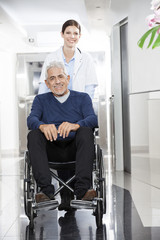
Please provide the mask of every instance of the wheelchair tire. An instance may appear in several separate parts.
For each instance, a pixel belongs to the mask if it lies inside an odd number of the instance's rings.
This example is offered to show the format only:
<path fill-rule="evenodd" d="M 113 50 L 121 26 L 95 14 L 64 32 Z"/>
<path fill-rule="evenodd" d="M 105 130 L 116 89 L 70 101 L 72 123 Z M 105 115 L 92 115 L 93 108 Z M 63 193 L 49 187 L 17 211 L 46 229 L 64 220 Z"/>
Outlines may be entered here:
<path fill-rule="evenodd" d="M 97 201 L 96 214 L 95 212 L 96 224 L 97 228 L 101 227 L 103 224 L 103 205 L 101 200 L 99 200 Z"/>
<path fill-rule="evenodd" d="M 34 189 L 31 189 L 32 180 L 31 177 L 31 173 L 30 175 L 31 168 L 28 162 L 28 152 L 26 152 L 25 155 L 25 164 L 24 181 L 24 205 L 25 213 L 29 219 L 30 221 L 29 227 L 32 228 L 34 227 L 34 221 L 33 221 L 36 214 L 35 215 L 34 211 L 32 207 L 32 202 L 34 193 Z"/>
<path fill-rule="evenodd" d="M 102 204 L 103 203 L 102 205 L 103 209 L 103 214 L 107 213 L 106 212 L 106 182 L 105 178 L 101 178 L 99 185 L 100 185 L 100 198 L 104 199 L 103 200 Z"/>
<path fill-rule="evenodd" d="M 103 208 L 103 214 L 107 213 L 106 212 L 106 182 L 104 170 L 103 160 L 102 151 L 99 146 L 98 144 L 97 149 L 97 157 L 98 161 L 99 177 L 99 197 L 103 199 L 102 210 Z"/>

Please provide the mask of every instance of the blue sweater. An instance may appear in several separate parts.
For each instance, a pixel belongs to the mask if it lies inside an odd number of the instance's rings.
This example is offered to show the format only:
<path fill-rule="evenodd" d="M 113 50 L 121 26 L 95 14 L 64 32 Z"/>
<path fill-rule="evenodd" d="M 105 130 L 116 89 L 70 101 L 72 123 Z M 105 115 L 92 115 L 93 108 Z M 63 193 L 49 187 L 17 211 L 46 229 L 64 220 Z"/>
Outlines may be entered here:
<path fill-rule="evenodd" d="M 28 128 L 32 130 L 34 129 L 38 129 L 41 124 L 55 124 L 58 130 L 59 125 L 64 122 L 76 123 L 80 125 L 80 126 L 84 126 L 92 128 L 94 128 L 98 126 L 97 117 L 94 112 L 91 99 L 88 94 L 80 92 L 72 91 L 70 91 L 70 94 L 68 98 L 64 103 L 60 103 L 54 96 L 51 92 L 43 94 L 37 95 L 34 100 L 33 103 L 30 115 L 28 116 L 27 121 Z M 75 134 L 76 133 L 72 132 L 69 134 L 69 138 L 73 138 Z M 60 136 L 58 139 L 60 140 Z"/>

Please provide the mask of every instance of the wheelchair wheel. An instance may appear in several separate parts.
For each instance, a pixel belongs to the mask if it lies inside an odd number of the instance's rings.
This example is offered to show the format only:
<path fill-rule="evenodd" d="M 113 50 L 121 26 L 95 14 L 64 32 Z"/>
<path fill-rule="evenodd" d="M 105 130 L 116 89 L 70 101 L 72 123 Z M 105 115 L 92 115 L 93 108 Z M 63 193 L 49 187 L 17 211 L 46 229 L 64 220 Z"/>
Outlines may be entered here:
<path fill-rule="evenodd" d="M 103 219 L 102 221 L 103 217 L 103 208 L 102 201 L 100 200 L 97 201 L 96 214 L 95 212 L 96 222 L 97 228 L 101 227 L 103 223 Z"/>
<path fill-rule="evenodd" d="M 29 223 L 30 228 L 33 228 L 34 226 L 34 218 L 36 215 L 36 214 L 33 209 L 32 205 L 34 194 L 34 182 L 33 178 L 31 174 L 31 167 L 28 160 L 29 159 L 28 152 L 26 152 L 25 155 L 25 164 L 24 181 L 24 206 L 25 212 L 30 221 L 30 225 Z"/>
<path fill-rule="evenodd" d="M 99 190 L 100 198 L 104 199 L 103 200 L 103 214 L 107 213 L 106 212 L 106 181 L 104 169 L 103 160 L 102 151 L 99 146 L 99 144 L 97 150 L 98 154 L 99 170 Z"/>
<path fill-rule="evenodd" d="M 97 164 L 96 162 L 97 174 L 97 195 L 98 197 L 96 211 L 95 210 L 96 223 L 97 227 L 98 227 L 102 226 L 103 222 L 102 223 L 103 216 L 106 212 L 106 184 L 104 171 L 103 160 L 102 151 L 99 146 L 98 144 L 97 147 L 96 156 Z"/>

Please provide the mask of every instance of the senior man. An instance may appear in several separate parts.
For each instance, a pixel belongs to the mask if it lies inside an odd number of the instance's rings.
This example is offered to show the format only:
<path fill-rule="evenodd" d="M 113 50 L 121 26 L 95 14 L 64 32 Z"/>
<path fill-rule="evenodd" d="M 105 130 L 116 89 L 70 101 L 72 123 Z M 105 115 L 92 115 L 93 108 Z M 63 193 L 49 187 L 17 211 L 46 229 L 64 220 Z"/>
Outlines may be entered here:
<path fill-rule="evenodd" d="M 76 161 L 75 174 L 74 193 L 78 199 L 87 200 L 91 200 L 96 196 L 96 192 L 94 189 L 90 189 L 91 185 L 92 171 L 94 155 L 94 142 L 93 129 L 98 126 L 97 117 L 94 112 L 92 105 L 92 102 L 88 94 L 80 92 L 68 90 L 69 79 L 70 77 L 66 73 L 63 63 L 54 61 L 46 68 L 46 78 L 45 82 L 47 86 L 51 91 L 51 92 L 39 95 L 36 96 L 33 102 L 31 112 L 27 119 L 28 128 L 31 130 L 28 135 L 28 148 L 34 177 L 41 190 L 36 196 L 36 201 L 39 202 L 54 199 L 54 187 L 51 183 L 51 175 L 49 170 L 48 161 L 57 161 L 61 162 L 68 161 Z M 58 210 L 67 210 L 68 208 L 69 200 L 64 199 L 62 193 L 61 208 Z M 58 172 L 58 175 L 65 181 L 68 173 L 63 170 Z"/>

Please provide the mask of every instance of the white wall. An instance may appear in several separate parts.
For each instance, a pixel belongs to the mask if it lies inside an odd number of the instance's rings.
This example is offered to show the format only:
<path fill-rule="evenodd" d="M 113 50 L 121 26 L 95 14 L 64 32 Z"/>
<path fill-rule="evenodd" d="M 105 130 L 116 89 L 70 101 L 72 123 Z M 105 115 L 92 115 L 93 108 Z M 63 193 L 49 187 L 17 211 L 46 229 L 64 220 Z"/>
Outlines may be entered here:
<path fill-rule="evenodd" d="M 150 157 L 155 158 L 160 158 L 160 99 L 151 99 L 148 101 L 149 113 L 149 153 Z"/>
<path fill-rule="evenodd" d="M 151 8 L 150 0 L 143 0 L 139 1 L 137 0 L 133 0 L 135 1 L 130 1 L 129 18 L 129 38 L 130 60 L 130 91 L 133 92 L 139 92 L 143 91 L 160 89 L 159 72 L 159 67 L 160 57 L 159 48 L 157 48 L 153 50 L 151 48 L 147 49 L 146 44 L 142 51 L 142 49 L 138 47 L 137 48 L 137 43 L 140 38 L 148 29 L 148 27 L 145 21 L 145 20 L 148 15 L 153 13 L 153 11 L 149 9 Z"/>
<path fill-rule="evenodd" d="M 128 40 L 129 62 L 129 78 L 130 106 L 131 107 L 130 111 L 131 143 L 132 147 L 144 147 L 144 149 L 149 148 L 149 127 L 148 118 L 150 118 L 149 114 L 153 110 L 148 111 L 148 105 L 147 96 L 140 93 L 146 91 L 160 90 L 159 71 L 159 65 L 160 59 L 159 48 L 152 50 L 151 48 L 146 50 L 146 43 L 143 50 L 138 47 L 137 43 L 140 38 L 148 29 L 147 24 L 145 20 L 148 15 L 154 13 L 150 10 L 151 4 L 150 5 L 151 0 L 118 0 L 112 0 L 110 13 L 108 17 L 110 21 L 110 30 L 116 24 L 123 20 L 124 18 L 128 17 Z M 123 169 L 122 165 L 121 167 L 122 171 Z M 151 144 L 154 145 L 154 142 Z"/>
<path fill-rule="evenodd" d="M 111 5 L 111 9 L 109 17 L 111 20 L 111 26 L 112 26 L 124 19 L 126 17 L 128 17 L 128 33 L 129 55 L 129 60 L 130 72 L 129 76 L 130 84 L 130 93 L 151 90 L 160 89 L 159 72 L 159 65 L 160 59 L 159 48 L 153 50 L 151 49 L 146 49 L 146 45 L 143 50 L 138 47 L 137 43 L 140 38 L 148 29 L 148 27 L 145 20 L 148 15 L 154 13 L 150 9 L 151 5 L 150 4 L 151 0 L 122 0 L 116 1 L 118 0 L 112 0 Z"/>
<path fill-rule="evenodd" d="M 147 41 L 142 49 L 137 46 L 137 43 L 141 36 L 149 29 L 145 20 L 147 16 L 154 12 L 149 8 L 151 7 L 150 0 L 145 0 L 137 1 L 139 0 L 132 1 L 130 0 L 129 13 L 129 29 L 128 33 L 129 41 L 129 60 L 130 72 L 129 76 L 130 84 L 130 93 L 134 94 L 130 96 L 131 102 L 130 108 L 131 124 L 131 140 L 132 146 L 140 146 L 142 149 L 144 145 L 147 149 L 151 149 L 156 143 L 157 145 L 156 137 L 153 137 L 153 131 L 158 133 L 160 131 L 154 123 L 151 127 L 151 121 L 153 124 L 151 113 L 153 113 L 152 106 L 151 104 L 148 104 L 147 96 L 148 95 L 140 92 L 149 91 L 160 90 L 159 71 L 159 65 L 160 59 L 159 48 L 152 50 L 151 48 L 147 49 Z M 139 93 L 135 95 L 134 93 Z"/>
<path fill-rule="evenodd" d="M 16 54 L 14 53 L 9 53 L 4 51 L 2 52 L 1 50 L 0 55 L 0 77 L 1 81 L 0 94 L 0 111 L 1 117 L 0 115 L 1 120 L 0 125 L 0 133 L 1 141 L 0 139 L 1 145 L 1 151 L 2 153 L 8 150 L 10 150 L 14 151 L 18 149 L 18 128 L 17 109 L 16 88 L 15 80 L 16 60 Z"/>
<path fill-rule="evenodd" d="M 148 151 L 149 145 L 148 120 L 148 104 L 149 94 L 136 94 L 130 96 L 130 127 L 131 147 L 131 151 L 135 152 L 138 151 L 142 150 L 143 151 Z"/>

